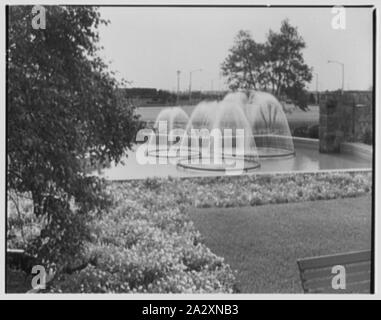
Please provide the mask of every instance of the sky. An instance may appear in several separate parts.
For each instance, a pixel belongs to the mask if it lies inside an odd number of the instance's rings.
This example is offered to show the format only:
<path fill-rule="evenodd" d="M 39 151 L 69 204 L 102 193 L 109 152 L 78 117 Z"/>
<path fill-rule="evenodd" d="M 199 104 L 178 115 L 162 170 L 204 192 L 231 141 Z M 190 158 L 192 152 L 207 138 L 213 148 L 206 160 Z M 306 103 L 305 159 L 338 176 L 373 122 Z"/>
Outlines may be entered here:
<path fill-rule="evenodd" d="M 278 32 L 282 21 L 288 17 L 291 24 L 297 27 L 299 33 L 306 42 L 306 47 L 303 51 L 305 62 L 313 68 L 314 77 L 307 88 L 315 91 L 318 78 L 318 90 L 335 90 L 341 88 L 341 67 L 337 64 L 328 64 L 326 60 L 335 60 L 344 63 L 345 78 L 344 83 L 345 90 L 367 90 L 372 84 L 372 8 L 345 8 L 345 29 L 333 29 L 331 22 L 335 15 L 331 12 L 331 8 L 162 8 L 102 7 L 100 10 L 102 18 L 110 20 L 110 25 L 100 27 L 100 45 L 104 47 L 100 54 L 119 78 L 123 78 L 131 82 L 131 87 L 146 87 L 176 91 L 177 85 L 177 70 L 180 70 L 180 89 L 185 92 L 189 87 L 189 71 L 203 69 L 192 73 L 192 90 L 218 90 L 227 88 L 225 80 L 220 77 L 221 64 L 227 56 L 238 30 L 249 30 L 255 42 L 264 42 L 270 29 Z"/>

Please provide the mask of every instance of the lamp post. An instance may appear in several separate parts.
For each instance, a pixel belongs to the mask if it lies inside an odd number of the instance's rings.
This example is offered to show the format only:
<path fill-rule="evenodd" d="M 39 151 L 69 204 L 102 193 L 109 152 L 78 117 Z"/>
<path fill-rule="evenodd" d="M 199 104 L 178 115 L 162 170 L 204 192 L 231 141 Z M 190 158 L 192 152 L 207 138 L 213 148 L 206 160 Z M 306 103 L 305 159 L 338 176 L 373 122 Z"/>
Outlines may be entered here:
<path fill-rule="evenodd" d="M 191 95 L 192 79 L 192 73 L 195 72 L 200 71 L 201 73 L 202 69 L 196 69 L 191 71 L 190 70 L 189 83 L 189 102 L 191 102 Z"/>
<path fill-rule="evenodd" d="M 319 95 L 318 86 L 318 82 L 319 76 L 318 78 L 318 73 L 314 73 L 316 77 L 316 101 L 319 105 Z"/>
<path fill-rule="evenodd" d="M 342 88 L 341 90 L 343 94 L 344 91 L 344 63 L 338 61 L 332 60 L 328 60 L 327 63 L 335 63 L 341 65 L 342 69 Z"/>
<path fill-rule="evenodd" d="M 221 89 L 222 91 L 222 77 L 223 75 L 221 71 L 219 73 L 219 87 L 218 89 L 219 93 L 218 91 L 219 100 L 223 99 L 222 98 Z"/>

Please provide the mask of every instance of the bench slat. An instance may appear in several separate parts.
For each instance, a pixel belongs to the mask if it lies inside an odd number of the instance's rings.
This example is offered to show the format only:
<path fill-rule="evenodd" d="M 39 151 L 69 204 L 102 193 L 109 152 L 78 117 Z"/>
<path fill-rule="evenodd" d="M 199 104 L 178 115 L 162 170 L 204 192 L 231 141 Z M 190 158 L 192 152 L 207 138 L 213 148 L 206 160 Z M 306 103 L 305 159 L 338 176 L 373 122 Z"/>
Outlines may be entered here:
<path fill-rule="evenodd" d="M 331 277 L 327 278 L 319 279 L 314 281 L 310 281 L 304 282 L 304 286 L 306 290 L 322 288 L 332 288 L 332 280 L 334 276 L 335 275 L 331 275 Z M 346 286 L 357 283 L 362 282 L 370 282 L 370 273 L 368 272 L 362 272 L 364 273 L 346 274 Z"/>
<path fill-rule="evenodd" d="M 371 251 L 359 251 L 357 252 L 351 252 L 343 254 L 329 255 L 303 259 L 299 259 L 297 262 L 301 271 L 309 269 L 317 269 L 337 265 L 343 265 L 369 261 L 371 260 Z"/>
<path fill-rule="evenodd" d="M 371 285 L 370 281 L 363 281 L 365 282 L 361 282 L 347 285 L 345 290 L 341 289 L 336 289 L 336 290 L 331 287 L 327 288 L 313 289 L 306 291 L 306 293 L 326 293 L 339 294 L 360 293 L 366 294 L 367 293 L 369 294 L 371 291 Z"/>
<path fill-rule="evenodd" d="M 320 269 L 311 269 L 304 271 L 301 275 L 303 280 L 305 281 L 317 279 L 322 278 L 326 278 L 334 276 L 332 272 L 332 267 L 326 267 L 328 268 Z M 346 273 L 346 274 L 350 274 L 362 272 L 369 272 L 371 271 L 371 267 L 370 262 L 360 262 L 362 263 L 346 265 L 345 267 Z"/>

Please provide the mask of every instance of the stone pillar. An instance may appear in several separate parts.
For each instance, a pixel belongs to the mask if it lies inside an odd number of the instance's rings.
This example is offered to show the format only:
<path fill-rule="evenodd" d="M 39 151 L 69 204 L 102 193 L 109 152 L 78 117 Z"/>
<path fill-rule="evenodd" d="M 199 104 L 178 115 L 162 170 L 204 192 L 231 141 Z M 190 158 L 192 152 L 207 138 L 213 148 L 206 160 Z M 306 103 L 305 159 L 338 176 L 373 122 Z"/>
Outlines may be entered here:
<path fill-rule="evenodd" d="M 341 92 L 326 92 L 321 95 L 320 104 L 319 146 L 320 152 L 326 153 L 335 152 L 340 152 L 340 146 L 341 142 L 359 142 L 372 143 L 373 125 L 373 97 L 371 91 L 347 91 L 342 94 Z"/>
<path fill-rule="evenodd" d="M 341 93 L 330 93 L 322 95 L 320 102 L 319 134 L 319 151 L 323 153 L 334 153 L 340 152 L 340 145 L 343 138 L 343 134 L 340 123 L 341 122 L 340 113 Z"/>

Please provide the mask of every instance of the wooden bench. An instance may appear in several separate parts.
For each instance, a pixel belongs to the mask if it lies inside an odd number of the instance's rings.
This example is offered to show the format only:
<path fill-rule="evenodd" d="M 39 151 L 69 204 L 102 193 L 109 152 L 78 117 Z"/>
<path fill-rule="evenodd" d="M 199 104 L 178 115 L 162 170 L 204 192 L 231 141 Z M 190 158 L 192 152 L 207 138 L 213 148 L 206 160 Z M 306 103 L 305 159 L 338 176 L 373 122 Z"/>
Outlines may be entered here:
<path fill-rule="evenodd" d="M 371 271 L 371 251 L 358 251 L 356 252 L 350 252 L 342 254 L 338 254 L 314 257 L 310 258 L 298 259 L 297 262 L 299 269 L 303 289 L 305 293 L 371 293 L 371 283 L 370 279 Z M 332 279 L 337 275 L 332 272 L 332 268 L 339 265 L 345 268 L 346 289 L 334 289 L 332 286 Z"/>

